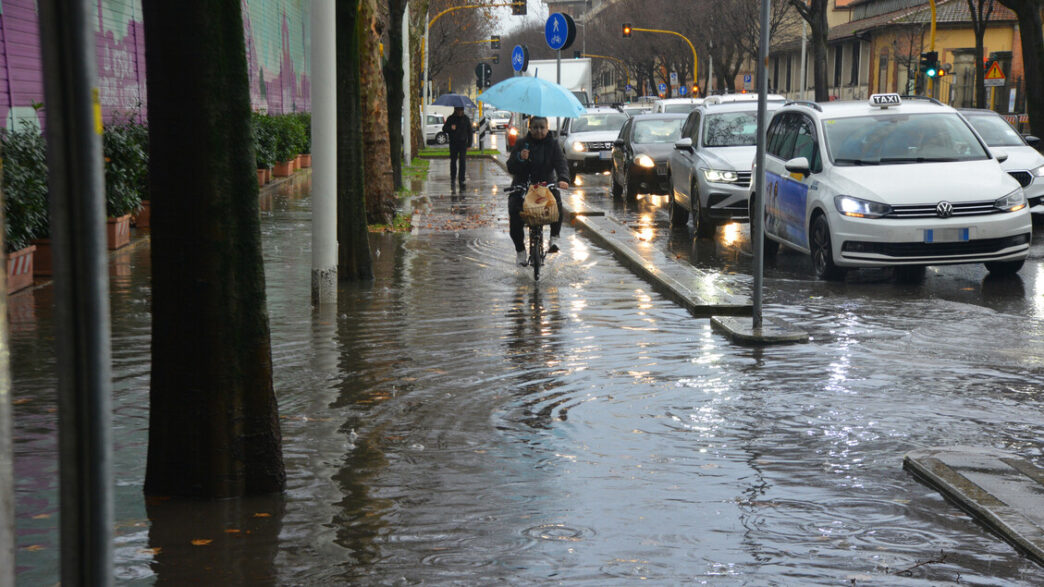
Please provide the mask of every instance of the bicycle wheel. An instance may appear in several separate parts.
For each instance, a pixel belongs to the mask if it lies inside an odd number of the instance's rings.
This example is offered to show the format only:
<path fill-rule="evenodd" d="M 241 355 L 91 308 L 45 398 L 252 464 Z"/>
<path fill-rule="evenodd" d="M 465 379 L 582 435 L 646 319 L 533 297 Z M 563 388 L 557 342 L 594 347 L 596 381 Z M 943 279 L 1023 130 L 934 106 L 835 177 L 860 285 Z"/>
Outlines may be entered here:
<path fill-rule="evenodd" d="M 534 280 L 539 280 L 540 269 L 543 261 L 543 244 L 542 242 L 543 226 L 529 226 L 529 262 L 533 269 L 534 276 Z"/>

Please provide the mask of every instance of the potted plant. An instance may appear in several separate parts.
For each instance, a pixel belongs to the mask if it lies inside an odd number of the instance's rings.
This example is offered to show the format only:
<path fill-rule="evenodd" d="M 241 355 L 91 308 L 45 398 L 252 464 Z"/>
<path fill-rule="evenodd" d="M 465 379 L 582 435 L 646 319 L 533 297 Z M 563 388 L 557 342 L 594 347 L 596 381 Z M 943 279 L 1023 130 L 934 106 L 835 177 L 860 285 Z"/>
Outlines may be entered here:
<path fill-rule="evenodd" d="M 259 186 L 262 186 L 270 180 L 271 168 L 275 161 L 276 137 L 276 131 L 270 117 L 262 113 L 255 111 L 252 116 L 252 131 L 254 144 Z"/>
<path fill-rule="evenodd" d="M 5 250 L 7 261 L 7 289 L 9 293 L 32 285 L 36 262 L 34 253 L 40 246 L 42 255 L 46 255 L 44 270 L 47 275 L 51 274 L 48 217 L 46 147 L 45 140 L 39 129 L 30 121 L 23 120 L 18 131 L 0 130 L 0 147 L 3 159 L 3 199 Z"/>
<path fill-rule="evenodd" d="M 293 161 L 296 157 L 298 145 L 297 132 L 297 127 L 289 117 L 284 115 L 272 117 L 273 125 L 275 132 L 275 154 L 274 177 L 288 177 L 294 172 Z"/>
<path fill-rule="evenodd" d="M 311 114 L 308 112 L 301 112 L 294 115 L 298 123 L 301 140 L 298 151 L 300 163 L 302 168 L 307 168 L 311 167 L 311 155 L 310 151 L 311 145 Z"/>
<path fill-rule="evenodd" d="M 105 160 L 106 200 L 106 212 L 108 217 L 108 236 L 110 249 L 117 249 L 130 243 L 129 223 L 131 214 L 140 208 L 142 200 L 142 187 L 147 180 L 148 156 L 140 138 L 143 126 L 128 119 L 115 121 L 106 128 L 103 134 L 103 152 Z"/>

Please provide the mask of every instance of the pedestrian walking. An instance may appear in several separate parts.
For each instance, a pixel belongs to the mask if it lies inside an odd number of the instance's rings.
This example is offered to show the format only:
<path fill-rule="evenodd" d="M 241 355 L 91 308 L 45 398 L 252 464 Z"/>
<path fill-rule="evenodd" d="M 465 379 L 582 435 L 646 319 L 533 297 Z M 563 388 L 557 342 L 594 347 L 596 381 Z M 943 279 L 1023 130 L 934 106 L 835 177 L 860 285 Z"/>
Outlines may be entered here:
<path fill-rule="evenodd" d="M 451 187 L 456 184 L 459 177 L 459 186 L 461 190 L 465 189 L 466 151 L 471 145 L 473 135 L 471 120 L 464 112 L 463 107 L 455 107 L 453 114 L 444 122 L 443 131 L 447 135 L 450 155 L 450 165 Z"/>

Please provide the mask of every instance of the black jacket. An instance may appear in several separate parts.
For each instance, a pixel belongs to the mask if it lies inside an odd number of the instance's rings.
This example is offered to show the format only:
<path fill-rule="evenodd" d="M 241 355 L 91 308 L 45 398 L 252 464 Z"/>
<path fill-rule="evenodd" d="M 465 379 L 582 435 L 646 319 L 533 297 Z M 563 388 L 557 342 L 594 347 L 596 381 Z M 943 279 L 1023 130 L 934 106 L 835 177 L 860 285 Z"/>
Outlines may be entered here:
<path fill-rule="evenodd" d="M 462 146 L 467 147 L 471 145 L 472 139 L 472 126 L 470 118 L 463 114 L 459 115 L 453 114 L 447 118 L 442 129 L 447 135 L 449 143 L 454 146 Z M 455 123 L 456 129 L 450 129 Z"/>
<path fill-rule="evenodd" d="M 556 139 L 549 134 L 542 140 L 538 140 L 527 134 L 516 142 L 507 163 L 507 167 L 513 178 L 513 185 L 529 185 L 533 183 L 546 182 L 551 184 L 561 181 L 569 181 L 569 173 L 568 164 L 561 148 Z M 520 158 L 520 154 L 523 149 L 529 149 L 529 158 L 524 161 Z"/>

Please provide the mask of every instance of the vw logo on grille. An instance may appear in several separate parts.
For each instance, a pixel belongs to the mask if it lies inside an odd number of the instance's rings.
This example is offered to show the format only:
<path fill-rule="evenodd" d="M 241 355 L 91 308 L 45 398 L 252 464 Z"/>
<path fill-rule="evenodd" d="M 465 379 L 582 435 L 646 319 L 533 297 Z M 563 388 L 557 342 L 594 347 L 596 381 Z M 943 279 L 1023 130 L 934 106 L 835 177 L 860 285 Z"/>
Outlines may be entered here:
<path fill-rule="evenodd" d="M 937 204 L 936 209 L 937 215 L 941 218 L 947 218 L 953 216 L 953 206 L 950 202 L 946 201 L 942 201 Z"/>

